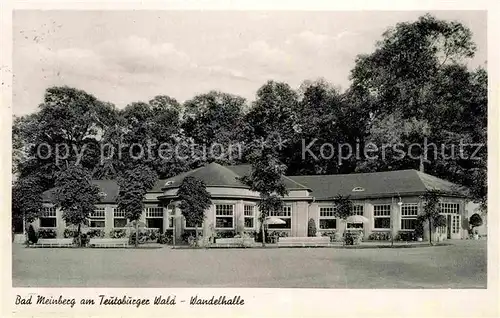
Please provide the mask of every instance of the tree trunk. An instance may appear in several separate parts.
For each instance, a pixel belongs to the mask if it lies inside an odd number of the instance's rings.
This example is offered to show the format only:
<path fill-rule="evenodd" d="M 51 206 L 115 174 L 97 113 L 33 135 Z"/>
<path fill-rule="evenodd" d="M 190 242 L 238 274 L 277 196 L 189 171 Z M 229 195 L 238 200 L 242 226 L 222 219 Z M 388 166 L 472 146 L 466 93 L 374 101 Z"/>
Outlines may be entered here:
<path fill-rule="evenodd" d="M 347 221 L 345 218 L 345 222 L 344 235 L 343 233 L 344 239 L 342 240 L 343 242 L 343 246 L 347 245 L 346 244 L 346 242 L 345 238 L 346 240 L 347 230 Z"/>
<path fill-rule="evenodd" d="M 262 220 L 261 224 L 262 240 L 262 247 L 266 247 L 266 241 L 265 226 L 264 222 L 265 222 L 265 218 L 263 222 Z"/>
<path fill-rule="evenodd" d="M 138 246 L 139 239 L 138 224 L 138 220 L 136 220 L 135 225 L 135 235 L 136 233 L 135 245 L 136 249 Z"/>
<path fill-rule="evenodd" d="M 197 222 L 195 225 L 195 247 L 199 246 L 198 245 L 198 231 Z"/>
<path fill-rule="evenodd" d="M 429 217 L 429 239 L 430 245 L 433 245 L 432 240 L 432 221 Z"/>
<path fill-rule="evenodd" d="M 23 221 L 22 219 L 23 227 L 23 232 L 25 236 L 25 241 L 28 242 L 29 242 L 28 231 L 28 222 L 26 220 L 25 214 L 23 211 Z"/>
<path fill-rule="evenodd" d="M 78 242 L 78 246 L 81 247 L 82 247 L 82 243 L 81 230 L 81 225 L 79 222 L 77 232 Z"/>

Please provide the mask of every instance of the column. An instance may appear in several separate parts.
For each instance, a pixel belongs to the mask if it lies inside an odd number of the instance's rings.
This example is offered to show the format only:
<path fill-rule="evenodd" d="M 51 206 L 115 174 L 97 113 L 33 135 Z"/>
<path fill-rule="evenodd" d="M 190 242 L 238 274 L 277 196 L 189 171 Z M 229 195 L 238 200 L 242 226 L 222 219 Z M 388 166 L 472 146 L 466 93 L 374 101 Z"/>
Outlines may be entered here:
<path fill-rule="evenodd" d="M 369 235 L 371 234 L 374 227 L 374 212 L 373 214 L 374 209 L 374 205 L 373 204 L 369 202 L 365 202 L 364 209 L 365 210 L 364 215 L 368 220 L 368 221 L 364 226 L 364 238 L 368 240 Z"/>
<path fill-rule="evenodd" d="M 392 231 L 391 233 L 394 239 L 400 230 L 401 223 L 400 221 L 401 211 L 401 207 L 394 199 L 391 204 L 391 223 Z"/>
<path fill-rule="evenodd" d="M 159 233 L 161 234 L 165 233 L 165 232 L 168 228 L 169 224 L 168 218 L 169 220 L 169 211 L 167 207 L 163 207 L 163 216 L 162 221 L 163 227 L 162 225 L 163 231 L 163 233 Z"/>
<path fill-rule="evenodd" d="M 109 205 L 106 205 L 105 208 L 105 237 L 109 237 L 111 231 L 114 227 L 114 219 L 113 221 L 114 214 L 113 216 L 114 211 L 113 206 Z"/>
<path fill-rule="evenodd" d="M 202 224 L 202 234 L 204 243 L 208 242 L 209 237 L 212 235 L 211 230 L 211 225 L 213 225 L 214 205 L 212 204 L 205 212 L 205 217 Z"/>
<path fill-rule="evenodd" d="M 296 231 L 294 236 L 301 237 L 307 237 L 308 222 L 309 218 L 308 207 L 308 203 L 304 201 L 301 201 L 296 203 L 296 219 L 295 217 L 296 225 Z"/>
<path fill-rule="evenodd" d="M 63 213 L 62 212 L 58 207 L 56 210 L 56 228 L 57 238 L 64 238 L 65 222 L 62 216 Z"/>
<path fill-rule="evenodd" d="M 174 206 L 174 214 L 175 218 L 174 219 L 175 231 L 174 235 L 175 235 L 176 242 L 180 242 L 181 241 L 181 237 L 183 230 L 183 220 L 182 215 L 179 208 L 175 205 Z"/>
<path fill-rule="evenodd" d="M 235 205 L 235 216 L 234 220 L 235 224 L 235 228 L 236 234 L 241 234 L 243 233 L 238 233 L 238 229 L 239 230 L 244 233 L 244 205 L 243 200 L 239 200 Z"/>

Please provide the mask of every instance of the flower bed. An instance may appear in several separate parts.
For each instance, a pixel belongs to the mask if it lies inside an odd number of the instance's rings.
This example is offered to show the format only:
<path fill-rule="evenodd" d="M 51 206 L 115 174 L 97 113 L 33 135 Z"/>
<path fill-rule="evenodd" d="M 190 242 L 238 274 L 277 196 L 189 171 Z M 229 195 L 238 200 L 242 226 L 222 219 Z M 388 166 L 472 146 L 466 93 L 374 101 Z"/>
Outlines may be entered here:
<path fill-rule="evenodd" d="M 126 230 L 124 229 L 112 229 L 109 234 L 110 238 L 118 239 L 121 238 L 125 238 L 127 234 Z"/>
<path fill-rule="evenodd" d="M 214 234 L 216 234 L 215 237 L 216 239 L 225 238 L 231 238 L 235 237 L 236 233 L 234 230 L 219 230 Z"/>
<path fill-rule="evenodd" d="M 102 229 L 89 229 L 86 233 L 89 238 L 104 238 L 105 236 L 105 231 Z"/>
<path fill-rule="evenodd" d="M 387 241 L 391 240 L 392 236 L 390 232 L 373 232 L 375 233 L 371 233 L 368 237 L 368 240 L 377 241 Z"/>
<path fill-rule="evenodd" d="M 157 241 L 158 243 L 163 244 L 172 244 L 173 242 L 173 237 L 174 233 L 173 229 L 167 229 L 165 232 L 165 233 L 159 235 Z"/>
<path fill-rule="evenodd" d="M 66 228 L 64 231 L 63 236 L 64 234 L 64 238 L 73 238 L 77 236 L 78 235 L 78 231 L 74 229 Z"/>
<path fill-rule="evenodd" d="M 287 237 L 289 236 L 289 232 L 287 231 L 279 231 L 275 230 L 269 233 L 270 238 L 271 237 Z"/>
<path fill-rule="evenodd" d="M 399 231 L 396 237 L 395 236 L 395 240 L 400 241 L 416 241 L 416 239 L 417 239 L 414 231 Z"/>
<path fill-rule="evenodd" d="M 322 231 L 321 234 L 322 237 L 328 237 L 330 238 L 330 242 L 334 242 L 338 241 L 338 236 L 336 231 Z"/>
<path fill-rule="evenodd" d="M 37 232 L 37 237 L 40 238 L 47 239 L 51 238 L 55 238 L 57 237 L 57 233 L 55 229 L 45 228 L 39 228 Z"/>

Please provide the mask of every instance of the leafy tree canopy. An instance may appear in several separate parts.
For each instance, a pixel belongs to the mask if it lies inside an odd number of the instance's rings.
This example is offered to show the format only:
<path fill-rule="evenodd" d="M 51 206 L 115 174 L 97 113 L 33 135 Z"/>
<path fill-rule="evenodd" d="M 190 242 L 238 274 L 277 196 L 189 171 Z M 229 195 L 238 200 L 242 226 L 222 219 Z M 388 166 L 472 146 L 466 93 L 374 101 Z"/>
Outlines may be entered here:
<path fill-rule="evenodd" d="M 196 226 L 200 225 L 201 226 L 204 219 L 206 210 L 211 206 L 211 199 L 210 194 L 206 189 L 205 183 L 201 180 L 191 176 L 187 176 L 182 182 L 179 187 L 177 194 L 180 202 L 179 206 L 183 215 L 188 223 L 195 224 Z"/>
<path fill-rule="evenodd" d="M 89 215 L 95 210 L 95 205 L 100 201 L 99 191 L 98 187 L 91 182 L 91 173 L 86 169 L 79 166 L 70 165 L 65 169 L 57 173 L 55 185 L 55 205 L 61 209 L 63 213 L 63 219 L 68 223 L 79 226 L 87 224 Z"/>

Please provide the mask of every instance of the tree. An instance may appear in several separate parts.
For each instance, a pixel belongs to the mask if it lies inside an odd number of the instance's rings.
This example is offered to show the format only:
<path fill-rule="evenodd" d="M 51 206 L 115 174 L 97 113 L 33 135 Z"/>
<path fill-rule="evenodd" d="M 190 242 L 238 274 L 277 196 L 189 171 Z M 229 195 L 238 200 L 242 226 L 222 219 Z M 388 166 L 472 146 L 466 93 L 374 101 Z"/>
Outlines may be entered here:
<path fill-rule="evenodd" d="M 483 221 L 480 215 L 476 213 L 469 218 L 469 223 L 471 226 L 471 232 L 474 233 L 474 228 L 477 227 L 481 226 L 483 223 Z"/>
<path fill-rule="evenodd" d="M 33 227 L 34 226 L 30 224 L 27 233 L 27 244 L 32 243 L 36 244 L 38 240 L 37 234 L 36 233 Z"/>
<path fill-rule="evenodd" d="M 427 190 L 421 198 L 423 202 L 423 211 L 418 217 L 417 222 L 428 221 L 429 241 L 430 245 L 433 245 L 432 238 L 432 231 L 436 228 L 445 224 L 443 218 L 441 214 L 441 210 L 439 206 L 440 199 L 439 198 L 439 192 L 435 190 Z"/>
<path fill-rule="evenodd" d="M 37 112 L 33 114 L 14 119 L 13 123 L 14 159 L 14 171 L 21 177 L 36 174 L 40 179 L 45 191 L 54 186 L 56 174 L 68 164 L 77 164 L 92 171 L 99 162 L 99 147 L 98 143 L 107 128 L 115 122 L 117 114 L 116 110 L 112 104 L 100 101 L 96 97 L 81 90 L 65 86 L 63 87 L 51 87 L 46 90 L 43 102 L 39 107 Z"/>
<path fill-rule="evenodd" d="M 295 174 L 330 174 L 342 172 L 352 172 L 345 170 L 348 165 L 339 164 L 339 153 L 335 150 L 322 157 L 321 153 L 322 145 L 326 143 L 339 144 L 346 142 L 354 144 L 356 139 L 356 134 L 347 129 L 352 126 L 353 121 L 343 114 L 348 105 L 336 87 L 321 79 L 316 81 L 306 81 L 300 87 L 300 99 L 295 106 L 292 126 L 294 129 L 283 136 L 287 141 L 286 147 L 282 154 L 282 159 L 288 168 L 288 173 Z M 311 153 L 307 152 L 304 157 L 302 150 L 307 147 Z M 355 122 L 360 123 L 362 118 L 356 118 Z"/>
<path fill-rule="evenodd" d="M 408 153 L 408 148 L 413 142 L 422 146 L 426 137 L 427 143 L 437 145 L 437 151 L 431 147 L 428 153 L 415 146 L 412 155 L 419 161 L 411 160 L 406 156 L 404 160 L 398 160 L 398 152 L 390 148 L 386 152 L 386 158 L 369 159 L 363 160 L 358 164 L 357 171 L 377 171 L 401 169 L 418 168 L 434 175 L 470 188 L 472 198 L 486 208 L 486 189 L 487 73 L 482 67 L 471 72 L 466 65 L 467 60 L 474 56 L 476 50 L 471 31 L 460 22 L 440 20 L 428 14 L 412 22 L 399 23 L 385 32 L 372 54 L 358 56 L 355 66 L 351 73 L 352 84 L 348 91 L 356 93 L 348 101 L 362 106 L 369 111 L 370 119 L 366 124 L 367 139 L 377 145 L 402 143 L 402 152 Z M 474 146 L 465 150 L 464 157 L 452 152 L 461 142 L 469 144 L 482 144 L 482 149 L 474 155 L 480 159 L 471 159 Z"/>
<path fill-rule="evenodd" d="M 95 211 L 95 205 L 100 201 L 99 190 L 97 186 L 92 184 L 90 171 L 80 166 L 76 166 L 70 165 L 65 169 L 57 173 L 54 194 L 56 207 L 60 208 L 63 213 L 63 219 L 68 223 L 78 227 L 78 231 L 79 244 L 82 244 L 81 239 L 81 225 L 87 225 L 90 214 Z"/>
<path fill-rule="evenodd" d="M 195 233 L 196 243 L 198 246 L 198 225 L 201 226 L 206 216 L 205 213 L 211 204 L 211 199 L 210 194 L 206 189 L 205 183 L 201 180 L 191 176 L 187 176 L 182 182 L 179 187 L 177 194 L 180 201 L 180 207 L 182 214 L 186 219 L 186 223 L 195 224 Z"/>
<path fill-rule="evenodd" d="M 243 112 L 246 104 L 246 100 L 239 96 L 216 91 L 210 91 L 209 93 L 198 95 L 189 100 L 184 103 L 185 111 L 183 115 L 183 120 L 182 127 L 185 133 L 186 137 L 191 138 L 198 148 L 205 147 L 208 153 L 208 157 L 201 160 L 216 161 L 222 164 L 232 164 L 240 162 L 238 143 L 243 142 Z"/>
<path fill-rule="evenodd" d="M 104 144 L 109 144 L 120 151 L 112 154 L 107 161 L 108 166 L 113 166 L 118 175 L 139 165 L 147 166 L 156 171 L 160 178 L 167 178 L 192 168 L 192 160 L 188 155 L 186 160 L 178 160 L 185 155 L 182 148 L 176 152 L 179 142 L 185 139 L 181 130 L 181 120 L 182 106 L 174 99 L 165 95 L 160 95 L 152 99 L 149 103 L 141 102 L 130 103 L 124 110 L 119 112 L 118 124 L 107 132 L 104 139 Z"/>
<path fill-rule="evenodd" d="M 334 212 L 335 217 L 344 220 L 345 225 L 345 229 L 344 232 L 346 231 L 347 227 L 347 223 L 346 221 L 349 216 L 353 215 L 353 204 L 349 196 L 343 196 L 339 194 L 333 200 L 334 204 L 336 208 Z"/>
<path fill-rule="evenodd" d="M 316 223 L 314 219 L 312 218 L 310 218 L 308 222 L 308 237 L 315 237 L 316 235 L 317 230 L 316 227 Z"/>
<path fill-rule="evenodd" d="M 42 200 L 43 187 L 39 178 L 33 175 L 19 178 L 15 181 L 12 188 L 12 216 L 13 220 L 20 220 L 23 225 L 23 230 L 26 235 L 27 224 L 32 222 L 39 217 L 43 207 Z"/>
<path fill-rule="evenodd" d="M 394 28 L 388 29 L 383 35 L 383 39 L 377 43 L 376 50 L 372 54 L 359 56 L 356 60 L 356 65 L 351 74 L 354 87 L 359 86 L 375 97 L 378 104 L 373 105 L 377 107 L 371 110 L 374 114 L 391 112 L 398 109 L 403 111 L 405 118 L 418 117 L 427 112 L 432 113 L 433 105 L 428 102 L 432 94 L 431 88 L 436 77 L 446 66 L 460 63 L 465 59 L 473 57 L 476 49 L 475 45 L 472 41 L 472 32 L 459 22 L 439 20 L 428 14 L 413 22 L 398 23 Z"/>
<path fill-rule="evenodd" d="M 124 211 L 127 219 L 134 224 L 135 230 L 135 246 L 138 247 L 139 233 L 138 229 L 139 225 L 139 220 L 143 212 L 144 204 L 144 198 L 147 191 L 153 187 L 157 179 L 157 175 L 155 171 L 148 167 L 143 165 L 138 165 L 134 168 L 126 171 L 118 178 L 119 191 L 117 199 L 117 206 L 119 210 Z"/>
<path fill-rule="evenodd" d="M 252 167 L 250 175 L 242 177 L 241 180 L 244 184 L 248 185 L 252 191 L 259 192 L 260 198 L 258 205 L 260 213 L 259 220 L 261 222 L 262 244 L 265 247 L 266 238 L 265 233 L 265 221 L 271 212 L 281 212 L 283 208 L 283 203 L 282 199 L 288 192 L 282 178 L 287 167 L 279 161 L 276 149 L 267 143 L 253 143 L 251 155 L 249 156 Z"/>
<path fill-rule="evenodd" d="M 252 106 L 245 116 L 244 138 L 245 142 L 244 160 L 251 163 L 251 159 L 247 157 L 252 155 L 253 149 L 252 143 L 256 141 L 265 141 L 277 143 L 284 141 L 293 139 L 296 122 L 296 112 L 298 105 L 298 94 L 287 84 L 282 82 L 268 81 L 263 86 L 258 89 L 256 99 L 252 104 Z M 276 155 L 278 159 L 286 165 L 288 162 L 288 155 L 294 154 L 292 149 L 289 150 L 290 154 L 285 155 L 280 148 Z"/>

